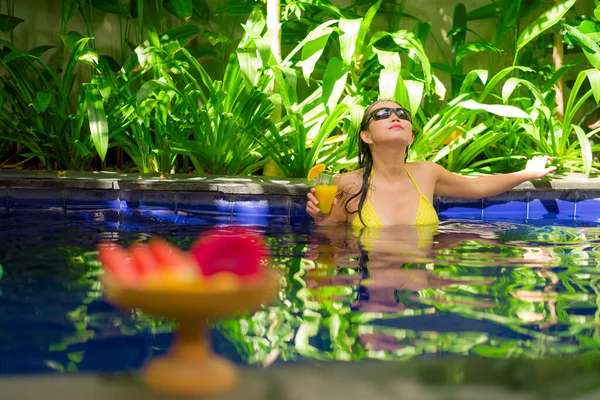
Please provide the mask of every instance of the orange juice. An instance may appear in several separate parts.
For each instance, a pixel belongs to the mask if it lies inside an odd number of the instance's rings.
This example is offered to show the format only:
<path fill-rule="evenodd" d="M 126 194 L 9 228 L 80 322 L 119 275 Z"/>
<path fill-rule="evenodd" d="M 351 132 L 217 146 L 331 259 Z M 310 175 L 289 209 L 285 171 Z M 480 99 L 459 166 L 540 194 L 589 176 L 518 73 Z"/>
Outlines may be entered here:
<path fill-rule="evenodd" d="M 315 196 L 318 202 L 318 206 L 321 213 L 325 214 L 329 214 L 334 200 L 337 192 L 337 186 L 323 185 L 316 185 L 315 188 L 316 189 Z"/>

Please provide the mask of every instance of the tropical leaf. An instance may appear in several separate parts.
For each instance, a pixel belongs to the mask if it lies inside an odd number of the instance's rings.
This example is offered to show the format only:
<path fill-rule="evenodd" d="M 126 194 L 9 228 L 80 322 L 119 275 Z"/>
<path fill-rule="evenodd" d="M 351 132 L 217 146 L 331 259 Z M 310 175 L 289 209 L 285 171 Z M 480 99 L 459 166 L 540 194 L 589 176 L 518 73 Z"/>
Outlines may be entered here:
<path fill-rule="evenodd" d="M 0 14 L 0 31 L 6 33 L 10 32 L 16 28 L 20 23 L 24 22 L 24 20 L 14 16 L 2 14 Z"/>
<path fill-rule="evenodd" d="M 517 52 L 534 39 L 545 31 L 553 26 L 560 21 L 560 20 L 575 3 L 578 0 L 567 0 L 562 3 L 555 5 L 545 12 L 526 28 L 521 33 L 517 41 Z"/>
<path fill-rule="evenodd" d="M 530 118 L 529 114 L 520 109 L 516 107 L 507 105 L 485 104 L 481 104 L 474 100 L 469 100 L 461 102 L 457 106 L 473 110 L 479 110 L 488 112 L 499 116 L 511 118 Z"/>

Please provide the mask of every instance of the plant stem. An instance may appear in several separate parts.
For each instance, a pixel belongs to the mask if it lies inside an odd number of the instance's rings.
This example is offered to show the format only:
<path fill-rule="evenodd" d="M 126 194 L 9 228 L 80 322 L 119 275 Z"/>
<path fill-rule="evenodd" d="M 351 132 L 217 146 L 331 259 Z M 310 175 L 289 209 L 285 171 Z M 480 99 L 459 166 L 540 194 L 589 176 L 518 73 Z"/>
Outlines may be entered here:
<path fill-rule="evenodd" d="M 554 63 L 555 71 L 558 71 L 563 66 L 564 62 L 564 46 L 562 37 L 559 31 L 555 31 L 554 34 L 553 55 L 552 55 Z M 564 100 L 563 96 L 564 90 L 564 80 L 562 75 L 556 83 L 555 87 L 556 97 L 556 111 L 557 117 L 562 123 L 564 119 Z M 554 0 L 554 5 L 561 2 L 558 0 Z"/>
<path fill-rule="evenodd" d="M 280 12 L 280 0 L 267 0 L 267 29 L 272 33 L 271 44 L 271 50 L 278 64 L 282 61 L 281 50 L 281 35 Z"/>

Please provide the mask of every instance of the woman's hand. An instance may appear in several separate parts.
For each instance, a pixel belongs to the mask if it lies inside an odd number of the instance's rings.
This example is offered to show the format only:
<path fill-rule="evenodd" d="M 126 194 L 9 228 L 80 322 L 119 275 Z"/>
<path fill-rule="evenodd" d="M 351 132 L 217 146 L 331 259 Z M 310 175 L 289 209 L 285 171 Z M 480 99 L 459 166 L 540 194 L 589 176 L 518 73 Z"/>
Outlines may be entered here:
<path fill-rule="evenodd" d="M 313 186 L 307 194 L 308 202 L 307 200 L 306 211 L 314 220 L 317 225 L 326 224 L 330 216 L 322 213 L 321 213 L 318 207 L 318 201 L 314 195 L 316 190 Z M 333 203 L 335 204 L 336 199 Z"/>
<path fill-rule="evenodd" d="M 554 166 L 548 166 L 553 159 L 548 156 L 535 156 L 526 163 L 525 171 L 528 171 L 532 176 L 528 179 L 538 179 L 543 177 L 550 173 L 554 172 L 557 168 Z"/>

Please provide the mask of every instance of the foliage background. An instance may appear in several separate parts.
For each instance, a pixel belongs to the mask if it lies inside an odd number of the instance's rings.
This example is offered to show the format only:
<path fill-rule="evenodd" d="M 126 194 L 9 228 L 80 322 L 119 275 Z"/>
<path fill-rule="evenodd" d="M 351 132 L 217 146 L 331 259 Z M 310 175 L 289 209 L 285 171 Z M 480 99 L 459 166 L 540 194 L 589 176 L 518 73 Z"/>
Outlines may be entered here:
<path fill-rule="evenodd" d="M 508 172 L 522 167 L 527 157 L 537 154 L 550 154 L 563 172 L 595 173 L 597 106 L 600 96 L 597 3 L 591 0 L 542 1 L 532 0 L 507 1 L 421 2 L 408 0 L 359 2 L 316 0 L 249 1 L 233 0 L 65 0 L 53 2 L 8 0 L 2 8 L 3 56 L 2 117 L 0 121 L 0 162 L 1 166 L 55 169 L 116 169 L 149 173 L 185 172 L 228 175 L 273 174 L 301 177 L 316 163 L 325 162 L 337 171 L 356 168 L 356 129 L 364 106 L 378 97 L 394 97 L 414 112 L 416 141 L 411 150 L 411 160 L 429 159 L 459 173 Z M 281 23 L 281 49 L 272 45 L 272 19 Z M 277 6 L 279 13 L 267 13 L 269 4 Z M 561 86 L 562 101 L 554 88 Z"/>

